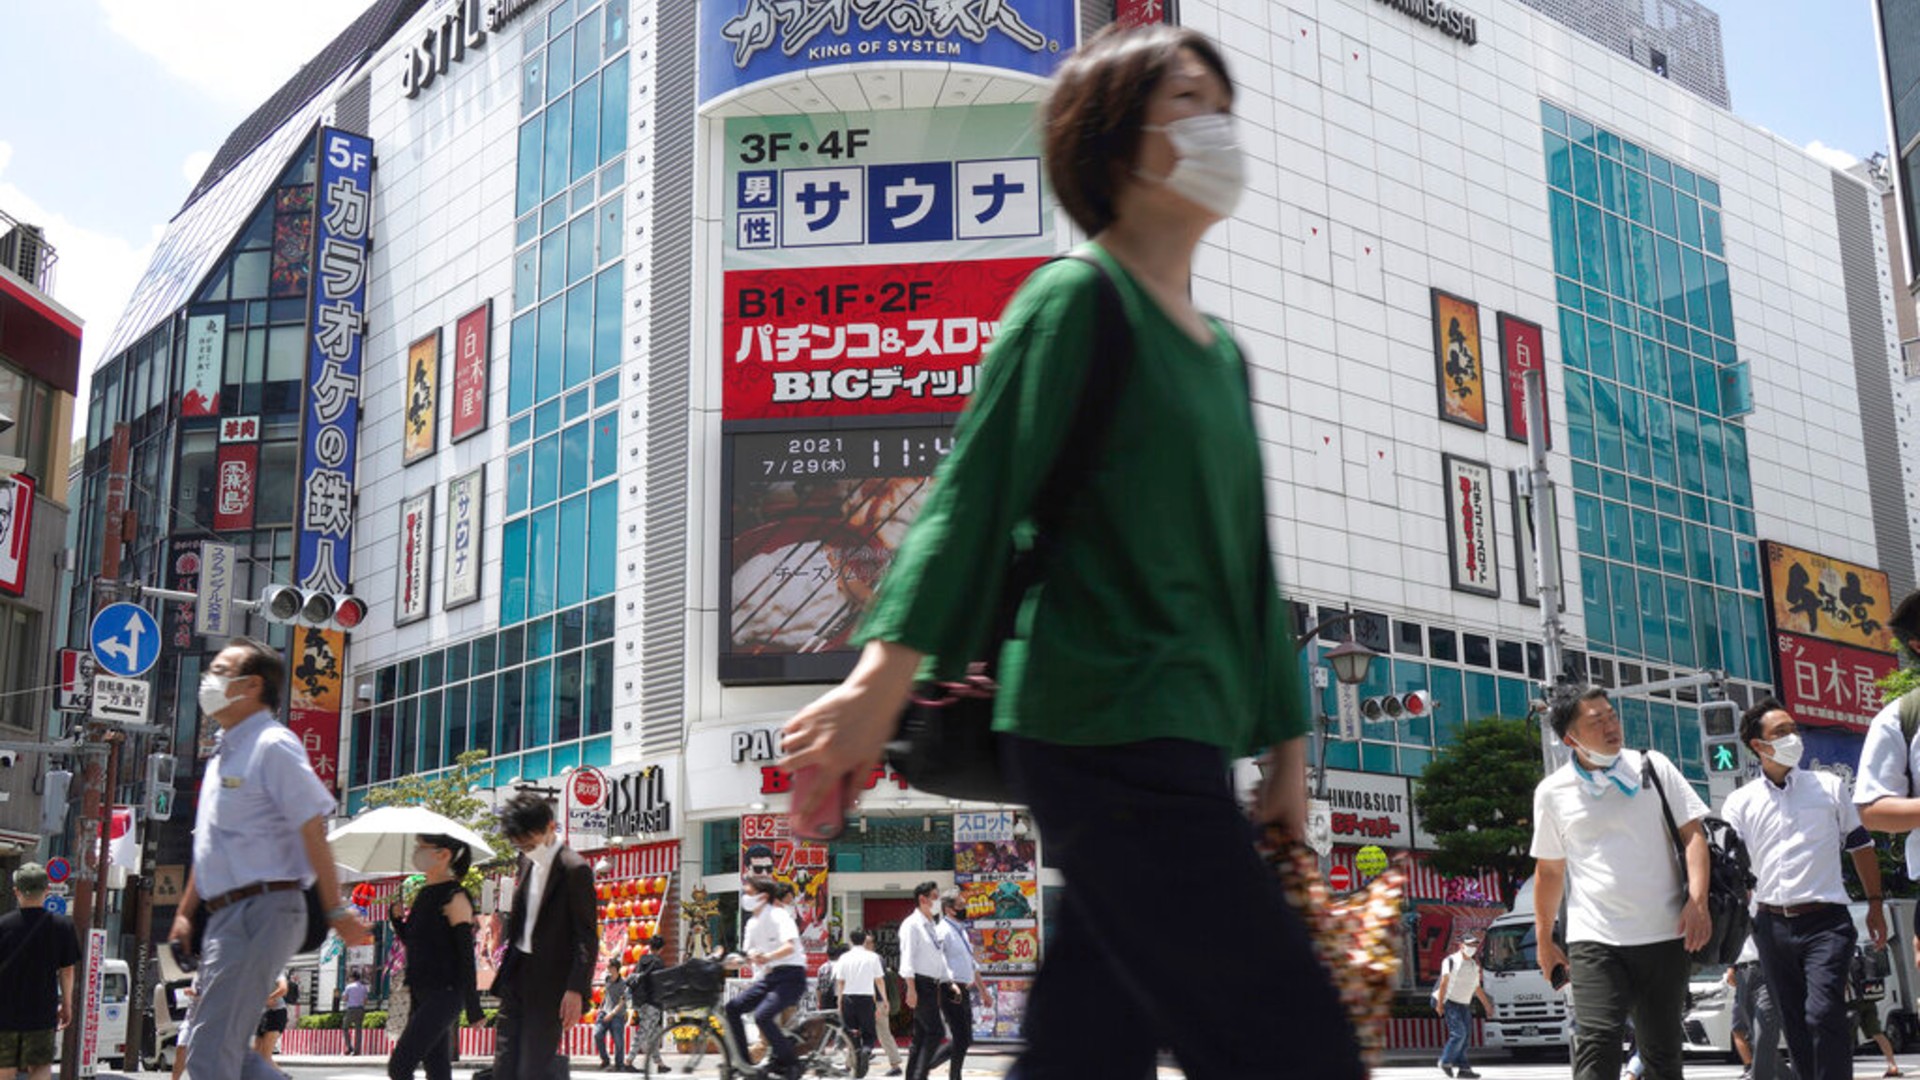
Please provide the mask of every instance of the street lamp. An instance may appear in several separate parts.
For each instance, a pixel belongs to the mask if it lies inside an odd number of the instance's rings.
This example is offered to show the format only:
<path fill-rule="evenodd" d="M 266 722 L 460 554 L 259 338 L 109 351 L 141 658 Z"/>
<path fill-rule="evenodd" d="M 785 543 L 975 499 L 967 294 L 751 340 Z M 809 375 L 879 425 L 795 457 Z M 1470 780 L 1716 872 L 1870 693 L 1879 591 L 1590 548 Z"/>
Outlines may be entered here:
<path fill-rule="evenodd" d="M 1332 669 L 1337 680 L 1343 686 L 1356 687 L 1367 680 L 1372 663 L 1378 653 L 1354 641 L 1343 641 L 1325 652 L 1324 658 Z M 1315 798 L 1325 799 L 1327 791 L 1327 780 L 1325 758 L 1328 739 L 1328 717 L 1317 716 L 1315 730 L 1317 742 Z M 1325 627 L 1324 622 L 1315 632 Z"/>

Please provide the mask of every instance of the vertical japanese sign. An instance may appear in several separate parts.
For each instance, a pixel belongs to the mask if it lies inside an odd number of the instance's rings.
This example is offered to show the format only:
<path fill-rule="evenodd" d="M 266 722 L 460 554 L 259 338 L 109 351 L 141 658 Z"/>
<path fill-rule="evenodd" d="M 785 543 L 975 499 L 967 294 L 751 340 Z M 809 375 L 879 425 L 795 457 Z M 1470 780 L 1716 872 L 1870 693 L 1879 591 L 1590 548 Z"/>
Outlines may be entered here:
<path fill-rule="evenodd" d="M 811 976 L 825 960 L 828 941 L 828 844 L 793 839 L 787 814 L 752 814 L 741 817 L 741 868 L 743 877 L 766 876 L 788 883 L 794 890 L 792 910 L 799 928 Z"/>
<path fill-rule="evenodd" d="M 314 270 L 310 291 L 309 348 L 306 391 L 304 396 L 295 575 L 302 588 L 337 594 L 347 592 L 351 576 L 353 501 L 356 477 L 360 379 L 371 203 L 372 143 L 366 137 L 323 126 L 318 133 L 318 175 Z"/>
<path fill-rule="evenodd" d="M 446 561 L 443 577 L 443 607 L 450 609 L 477 601 L 481 594 L 481 573 L 484 491 L 484 469 L 476 469 L 449 481 L 447 491 Z"/>
<path fill-rule="evenodd" d="M 1880 708 L 1880 693 L 1875 683 L 1898 667 L 1896 636 L 1886 623 L 1894 602 L 1888 577 L 1878 570 L 1772 541 L 1762 541 L 1762 559 L 1765 566 L 1770 628 L 1773 632 L 1777 689 L 1780 699 L 1803 725 L 1841 727 L 1862 732 Z"/>
<path fill-rule="evenodd" d="M 345 633 L 313 627 L 294 627 L 288 727 L 301 739 L 317 776 L 333 791 L 339 788 L 340 715 L 343 697 Z"/>
<path fill-rule="evenodd" d="M 199 593 L 203 541 L 187 539 L 173 542 L 173 589 L 185 593 Z M 186 650 L 193 647 L 196 631 L 196 602 L 165 602 L 158 616 L 163 625 L 163 634 L 170 639 L 175 648 Z"/>
<path fill-rule="evenodd" d="M 487 425 L 490 363 L 492 309 L 490 300 L 457 320 L 454 333 L 454 394 L 449 442 L 459 442 L 483 430 Z"/>
<path fill-rule="evenodd" d="M 226 338 L 226 316 L 222 314 L 189 316 L 183 383 L 180 402 L 182 417 L 217 416 L 219 409 L 219 395 L 223 372 L 224 345 Z"/>
<path fill-rule="evenodd" d="M 430 333 L 409 345 L 406 373 L 406 391 L 404 400 L 402 462 L 409 465 L 434 454 L 437 444 L 437 418 L 439 395 L 440 355 L 440 331 L 437 327 Z"/>
<path fill-rule="evenodd" d="M 22 473 L 13 475 L 10 480 L 0 476 L 0 591 L 16 596 L 24 595 L 29 573 L 29 561 L 33 514 L 37 484 L 31 476 Z"/>
<path fill-rule="evenodd" d="M 1500 596 L 1495 556 L 1492 515 L 1494 497 L 1491 486 L 1491 470 L 1486 464 L 1443 453 L 1443 479 L 1447 513 L 1451 584 L 1454 590 L 1492 597 Z"/>
<path fill-rule="evenodd" d="M 104 976 L 104 964 L 107 945 L 107 930 L 99 928 L 87 929 L 86 967 L 83 991 L 84 1003 L 80 1044 L 80 1070 L 98 1069 L 100 1024 L 103 1008 Z"/>
<path fill-rule="evenodd" d="M 1501 344 L 1506 390 L 1506 419 L 1507 435 L 1510 440 L 1525 443 L 1528 439 L 1524 376 L 1531 371 L 1544 371 L 1545 351 L 1542 330 L 1539 325 L 1501 311 L 1497 316 L 1498 333 Z M 1552 446 L 1550 426 L 1544 436 L 1547 446 Z"/>
<path fill-rule="evenodd" d="M 237 443 L 220 446 L 217 452 L 213 528 L 219 532 L 252 529 L 254 517 L 255 494 L 258 484 L 258 445 L 254 443 Z"/>
<path fill-rule="evenodd" d="M 238 567 L 235 546 L 228 544 L 203 542 L 200 551 L 200 576 L 199 601 L 195 604 L 194 629 L 197 634 L 213 637 L 229 637 L 233 634 L 231 602 L 234 592 Z"/>
<path fill-rule="evenodd" d="M 421 620 L 428 613 L 430 586 L 430 567 L 433 488 L 402 500 L 396 556 L 397 578 L 394 624 L 398 626 Z"/>
<path fill-rule="evenodd" d="M 1034 841 L 1015 834 L 1015 814 L 1009 810 L 954 814 L 954 881 L 964 903 L 980 981 L 992 991 L 991 1005 L 983 994 L 976 1004 L 974 1036 L 981 1039 L 1008 1039 L 1018 1037 L 1027 992 L 1039 959 L 1039 913 Z"/>
<path fill-rule="evenodd" d="M 1435 288 L 1431 290 L 1435 360 L 1440 416 L 1443 420 L 1484 431 L 1487 426 L 1486 383 L 1478 309 L 1474 302 Z"/>

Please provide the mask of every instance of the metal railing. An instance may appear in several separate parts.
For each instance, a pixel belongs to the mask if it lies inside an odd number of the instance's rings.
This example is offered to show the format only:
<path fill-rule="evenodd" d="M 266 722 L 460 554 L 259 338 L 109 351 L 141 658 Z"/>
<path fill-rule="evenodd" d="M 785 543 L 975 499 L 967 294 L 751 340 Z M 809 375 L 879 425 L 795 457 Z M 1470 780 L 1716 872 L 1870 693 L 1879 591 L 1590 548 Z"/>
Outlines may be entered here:
<path fill-rule="evenodd" d="M 52 295 L 55 267 L 58 261 L 57 250 L 46 239 L 44 231 L 38 226 L 22 223 L 0 209 L 0 264 L 30 283 L 42 292 Z"/>

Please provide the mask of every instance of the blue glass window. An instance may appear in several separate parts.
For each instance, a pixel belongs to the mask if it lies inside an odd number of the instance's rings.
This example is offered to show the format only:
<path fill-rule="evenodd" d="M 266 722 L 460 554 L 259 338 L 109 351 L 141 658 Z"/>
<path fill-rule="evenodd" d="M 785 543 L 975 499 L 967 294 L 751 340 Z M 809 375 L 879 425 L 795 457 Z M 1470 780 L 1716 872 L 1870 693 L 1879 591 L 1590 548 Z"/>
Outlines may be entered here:
<path fill-rule="evenodd" d="M 540 243 L 539 256 L 540 298 L 545 299 L 552 296 L 566 286 L 566 233 L 557 229 L 543 238 Z"/>
<path fill-rule="evenodd" d="M 548 63 L 546 85 L 546 96 L 549 101 L 558 101 L 574 81 L 572 39 L 570 34 L 557 33 L 548 49 Z"/>
<path fill-rule="evenodd" d="M 582 214 L 571 221 L 566 231 L 567 250 L 566 263 L 566 284 L 571 285 L 580 281 L 591 273 L 596 263 L 595 246 L 598 222 L 595 216 Z"/>
<path fill-rule="evenodd" d="M 1580 243 L 1576 224 L 1575 205 L 1571 197 L 1556 190 L 1549 195 L 1550 226 L 1554 244 L 1556 273 L 1565 278 L 1579 278 L 1579 263 Z"/>
<path fill-rule="evenodd" d="M 520 125 L 517 164 L 516 197 L 516 215 L 528 213 L 539 205 L 541 198 L 542 122 L 536 118 Z"/>
<path fill-rule="evenodd" d="M 556 510 L 550 506 L 545 509 L 536 511 L 529 517 L 528 548 L 529 577 L 527 614 L 536 617 L 550 613 L 554 608 L 558 552 Z"/>
<path fill-rule="evenodd" d="M 527 584 L 527 519 L 523 517 L 507 521 L 502 530 L 501 623 L 506 624 L 516 623 L 526 618 Z"/>
<path fill-rule="evenodd" d="M 601 40 L 604 23 L 600 18 L 587 18 L 580 21 L 575 27 L 573 47 L 574 61 L 573 78 L 577 81 L 592 73 L 602 61 Z"/>
<path fill-rule="evenodd" d="M 600 98 L 597 77 L 587 79 L 572 95 L 572 122 L 569 181 L 576 181 L 588 175 L 603 159 L 598 150 Z"/>
<path fill-rule="evenodd" d="M 511 325 L 508 382 L 508 410 L 510 414 L 516 414 L 530 407 L 534 399 L 534 381 L 537 347 L 537 315 L 529 312 L 514 319 Z"/>
<path fill-rule="evenodd" d="M 566 314 L 567 324 L 563 388 L 570 389 L 584 383 L 594 374 L 592 362 L 594 295 L 590 283 L 583 283 L 569 290 L 566 299 Z M 580 221 L 590 224 L 592 219 L 584 216 Z"/>
<path fill-rule="evenodd" d="M 1573 170 L 1570 145 L 1566 139 L 1551 132 L 1545 132 L 1543 136 L 1543 144 L 1548 166 L 1548 179 L 1551 186 L 1562 191 L 1573 191 Z"/>
<path fill-rule="evenodd" d="M 628 55 L 623 55 L 606 66 L 601 78 L 600 135 L 600 157 L 603 162 L 623 153 L 627 146 L 628 90 Z"/>
<path fill-rule="evenodd" d="M 573 424 L 560 433 L 560 478 L 559 495 L 563 498 L 582 490 L 587 485 L 589 472 L 589 426 L 585 424 Z"/>
<path fill-rule="evenodd" d="M 559 436 L 551 435 L 536 441 L 532 450 L 531 484 L 528 505 L 536 508 L 554 501 L 558 496 L 559 460 Z"/>
<path fill-rule="evenodd" d="M 522 512 L 528 508 L 528 486 L 530 467 L 529 452 L 523 450 L 511 455 L 508 460 L 507 478 L 505 482 L 507 514 L 511 516 Z"/>
<path fill-rule="evenodd" d="M 539 310 L 539 337 L 535 400 L 544 401 L 561 392 L 564 387 L 565 308 L 562 300 L 557 298 L 543 303 Z"/>
<path fill-rule="evenodd" d="M 614 475 L 618 467 L 618 412 L 609 411 L 601 414 L 592 421 L 593 434 L 592 463 L 593 480 L 598 481 Z"/>
<path fill-rule="evenodd" d="M 590 490 L 588 497 L 590 504 L 589 540 L 587 553 L 588 595 L 595 598 L 613 592 L 618 533 L 617 504 L 618 486 L 613 484 L 604 484 Z"/>
<path fill-rule="evenodd" d="M 1602 561 L 1582 555 L 1580 562 L 1581 588 L 1585 609 L 1585 620 L 1590 641 L 1597 645 L 1608 645 L 1612 643 L 1611 629 L 1612 623 L 1606 566 Z M 1469 673 L 1468 678 L 1470 683 L 1474 675 Z"/>
<path fill-rule="evenodd" d="M 586 498 L 574 497 L 563 502 L 559 509 L 559 552 L 566 552 L 566 557 L 560 558 L 555 599 L 556 606 L 562 608 L 577 604 L 585 599 L 586 560 L 578 556 L 586 550 L 588 507 Z M 586 431 L 583 425 L 573 430 Z"/>
<path fill-rule="evenodd" d="M 551 661 L 543 661 L 527 666 L 525 684 L 525 710 L 523 721 L 525 745 L 536 748 L 548 746 L 552 741 L 551 717 L 553 682 Z"/>
<path fill-rule="evenodd" d="M 596 374 L 612 370 L 619 365 L 621 355 L 622 315 L 622 266 L 616 265 L 600 273 L 595 280 L 594 313 L 594 370 Z"/>

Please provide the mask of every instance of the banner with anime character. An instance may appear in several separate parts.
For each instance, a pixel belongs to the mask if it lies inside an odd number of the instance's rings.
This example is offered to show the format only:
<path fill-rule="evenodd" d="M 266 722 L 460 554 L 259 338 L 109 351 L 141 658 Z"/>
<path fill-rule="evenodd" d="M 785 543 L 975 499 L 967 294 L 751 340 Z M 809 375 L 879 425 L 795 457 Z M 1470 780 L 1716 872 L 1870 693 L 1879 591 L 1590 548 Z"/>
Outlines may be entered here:
<path fill-rule="evenodd" d="M 741 877 L 764 876 L 790 885 L 795 892 L 790 906 L 800 931 L 802 945 L 807 955 L 807 970 L 811 977 L 825 961 L 828 942 L 828 845 L 793 838 L 787 814 L 743 815 L 741 823 Z"/>

